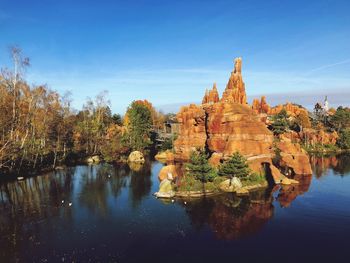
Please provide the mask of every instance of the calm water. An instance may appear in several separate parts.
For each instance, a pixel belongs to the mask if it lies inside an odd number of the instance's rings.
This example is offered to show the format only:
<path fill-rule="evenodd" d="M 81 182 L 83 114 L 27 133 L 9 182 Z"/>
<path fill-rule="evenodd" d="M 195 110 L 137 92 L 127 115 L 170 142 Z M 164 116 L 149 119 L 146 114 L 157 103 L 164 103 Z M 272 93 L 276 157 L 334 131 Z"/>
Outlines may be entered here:
<path fill-rule="evenodd" d="M 299 178 L 301 185 L 256 192 L 245 198 L 238 198 L 231 194 L 199 200 L 187 200 L 186 206 L 183 200 L 177 200 L 173 203 L 156 199 L 151 195 L 159 189 L 157 175 L 163 164 L 156 162 L 150 162 L 139 172 L 132 171 L 127 167 L 114 167 L 109 165 L 87 166 L 79 166 L 18 182 L 2 183 L 0 191 L 0 262 L 182 262 L 221 262 L 225 260 L 252 262 L 280 261 L 285 262 L 325 261 L 340 262 L 348 262 L 350 255 L 349 243 L 350 235 L 350 155 L 336 158 L 313 159 L 314 175 Z"/>

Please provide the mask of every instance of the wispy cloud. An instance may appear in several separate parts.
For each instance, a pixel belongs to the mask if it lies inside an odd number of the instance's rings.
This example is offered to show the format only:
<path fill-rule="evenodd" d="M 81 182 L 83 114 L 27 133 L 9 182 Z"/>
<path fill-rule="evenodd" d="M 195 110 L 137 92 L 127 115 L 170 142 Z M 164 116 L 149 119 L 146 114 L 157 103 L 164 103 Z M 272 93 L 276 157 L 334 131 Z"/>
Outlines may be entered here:
<path fill-rule="evenodd" d="M 348 59 L 338 62 L 334 63 L 321 66 L 313 69 L 305 73 L 305 75 L 308 75 L 313 73 L 319 71 L 330 68 L 334 67 L 339 65 L 348 64 L 350 63 L 350 59 Z"/>

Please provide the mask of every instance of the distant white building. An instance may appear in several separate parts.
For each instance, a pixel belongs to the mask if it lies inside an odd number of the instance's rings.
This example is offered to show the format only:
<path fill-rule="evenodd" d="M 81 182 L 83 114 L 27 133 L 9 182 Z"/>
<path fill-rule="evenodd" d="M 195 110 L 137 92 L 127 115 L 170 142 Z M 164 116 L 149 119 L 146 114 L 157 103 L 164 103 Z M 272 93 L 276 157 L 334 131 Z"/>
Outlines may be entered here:
<path fill-rule="evenodd" d="M 329 110 L 329 105 L 328 100 L 326 95 L 325 98 L 323 106 L 323 110 L 327 113 Z"/>

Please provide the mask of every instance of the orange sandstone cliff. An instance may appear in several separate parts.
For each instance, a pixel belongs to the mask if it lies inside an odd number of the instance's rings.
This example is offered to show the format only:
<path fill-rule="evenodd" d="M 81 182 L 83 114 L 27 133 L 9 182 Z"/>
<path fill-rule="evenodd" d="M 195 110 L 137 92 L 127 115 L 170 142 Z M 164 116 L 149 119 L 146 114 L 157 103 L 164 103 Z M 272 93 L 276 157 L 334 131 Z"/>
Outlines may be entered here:
<path fill-rule="evenodd" d="M 311 174 L 311 168 L 308 155 L 298 146 L 289 141 L 281 141 L 279 145 L 274 143 L 274 138 L 272 133 L 261 119 L 258 114 L 270 112 L 271 110 L 264 97 L 252 107 L 247 104 L 246 97 L 245 87 L 241 73 L 242 61 L 239 57 L 235 62 L 234 68 L 220 102 L 215 84 L 213 89 L 205 94 L 202 105 L 196 105 L 192 104 L 181 108 L 180 112 L 176 115 L 180 125 L 180 131 L 177 139 L 174 143 L 175 159 L 179 161 L 185 161 L 189 159 L 191 152 L 199 148 L 206 149 L 207 152 L 211 154 L 211 164 L 218 165 L 221 160 L 229 158 L 234 152 L 238 151 L 248 158 L 248 162 L 253 170 L 258 172 L 268 164 L 274 177 L 275 181 L 283 180 L 283 176 L 273 164 L 272 159 L 275 154 L 276 147 L 281 150 L 281 163 L 282 167 L 297 174 Z"/>

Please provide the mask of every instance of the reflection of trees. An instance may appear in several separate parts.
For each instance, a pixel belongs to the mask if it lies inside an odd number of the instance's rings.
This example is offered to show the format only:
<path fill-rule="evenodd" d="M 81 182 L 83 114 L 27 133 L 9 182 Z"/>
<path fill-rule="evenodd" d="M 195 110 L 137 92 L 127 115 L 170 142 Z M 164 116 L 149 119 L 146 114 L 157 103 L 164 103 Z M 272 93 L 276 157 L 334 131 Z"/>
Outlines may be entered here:
<path fill-rule="evenodd" d="M 319 178 L 327 174 L 328 170 L 328 169 L 332 168 L 336 166 L 338 162 L 338 160 L 336 156 L 327 156 L 329 157 L 321 156 L 311 156 L 310 161 L 311 159 L 311 163 L 312 169 L 316 177 Z"/>
<path fill-rule="evenodd" d="M 110 166 L 104 165 L 99 166 L 90 166 L 83 170 L 86 170 L 81 173 L 82 181 L 82 187 L 79 198 L 80 203 L 85 206 L 94 213 L 98 212 L 99 214 L 106 215 L 108 210 L 107 207 L 108 189 L 107 184 L 108 180 L 108 176 L 110 172 Z"/>
<path fill-rule="evenodd" d="M 132 206 L 136 208 L 145 196 L 149 195 L 151 188 L 152 184 L 151 179 L 151 163 L 147 160 L 140 170 L 136 171 L 131 171 L 131 176 L 129 188 L 129 193 L 131 200 Z"/>
<path fill-rule="evenodd" d="M 337 165 L 333 166 L 334 171 L 342 176 L 350 174 L 350 154 L 342 154 L 337 157 L 338 159 Z"/>
<path fill-rule="evenodd" d="M 19 255 L 17 254 L 21 249 L 22 240 L 35 242 L 37 233 L 33 230 L 34 224 L 33 227 L 28 227 L 28 223 L 33 223 L 48 219 L 59 215 L 60 210 L 58 208 L 61 204 L 61 199 L 70 198 L 72 191 L 72 176 L 74 173 L 75 168 L 71 168 L 64 172 L 61 171 L 31 178 L 21 181 L 8 182 L 4 183 L 0 186 L 0 245 L 1 249 L 0 258 L 4 259 L 11 258 L 14 262 Z M 64 216 L 71 217 L 70 210 L 66 210 Z"/>
<path fill-rule="evenodd" d="M 271 192 L 270 190 L 253 192 L 249 197 L 238 197 L 232 194 L 222 195 L 215 197 L 192 201 L 186 206 L 186 210 L 191 220 L 192 224 L 198 227 L 208 224 L 215 234 L 218 239 L 224 239 L 228 240 L 241 238 L 258 232 L 273 215 L 273 209 Z"/>
<path fill-rule="evenodd" d="M 311 160 L 312 168 L 317 178 L 319 178 L 327 174 L 328 170 L 329 169 L 333 169 L 335 173 L 340 175 L 343 176 L 350 173 L 350 154 L 339 154 L 341 155 L 333 156 L 326 156 L 328 157 L 323 156 L 319 157 L 315 156 L 311 156 Z"/>
<path fill-rule="evenodd" d="M 281 186 L 281 188 L 277 197 L 277 201 L 279 202 L 282 207 L 288 207 L 295 200 L 298 195 L 301 195 L 308 191 L 312 179 L 312 175 L 295 175 L 294 179 L 300 182 L 298 183 L 300 184 L 289 185 L 285 185 Z"/>

